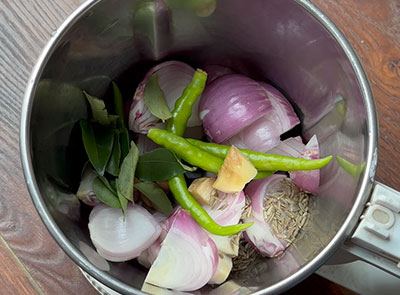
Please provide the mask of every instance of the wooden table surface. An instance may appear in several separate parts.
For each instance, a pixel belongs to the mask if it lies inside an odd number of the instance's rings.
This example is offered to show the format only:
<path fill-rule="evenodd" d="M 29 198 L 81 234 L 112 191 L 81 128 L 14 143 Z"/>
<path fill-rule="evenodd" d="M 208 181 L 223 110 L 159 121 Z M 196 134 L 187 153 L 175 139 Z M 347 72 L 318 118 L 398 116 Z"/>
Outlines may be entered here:
<path fill-rule="evenodd" d="M 42 49 L 53 32 L 63 21 L 83 0 L 0 0 L 0 157 L 0 294 L 96 294 L 80 273 L 74 264 L 55 243 L 43 225 L 31 202 L 25 183 L 20 162 L 18 140 L 20 113 L 25 86 L 33 66 Z M 359 56 L 370 81 L 377 107 L 380 127 L 379 162 L 376 179 L 400 191 L 400 179 L 397 172 L 400 165 L 400 153 L 397 149 L 400 145 L 400 0 L 314 0 L 313 2 L 327 14 L 345 34 Z M 287 294 L 299 294 L 306 290 L 308 294 L 353 294 L 349 291 L 314 275 Z"/>

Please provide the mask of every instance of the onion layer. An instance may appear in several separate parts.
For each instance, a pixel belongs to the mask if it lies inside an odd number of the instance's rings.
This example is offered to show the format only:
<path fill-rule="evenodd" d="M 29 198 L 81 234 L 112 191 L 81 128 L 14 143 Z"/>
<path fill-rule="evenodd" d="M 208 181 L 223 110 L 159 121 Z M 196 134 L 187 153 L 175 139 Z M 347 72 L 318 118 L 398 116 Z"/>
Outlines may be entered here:
<path fill-rule="evenodd" d="M 272 105 L 266 93 L 259 83 L 245 76 L 237 74 L 221 76 L 205 88 L 200 104 L 200 119 L 202 119 L 204 131 L 211 141 L 221 143 L 228 139 L 247 126 L 248 126 L 264 115 L 272 110 Z"/>
<path fill-rule="evenodd" d="M 90 213 L 88 225 L 91 239 L 99 254 L 107 260 L 116 262 L 125 261 L 138 257 L 142 252 L 155 242 L 161 232 L 161 228 L 157 222 L 147 210 L 139 206 L 129 204 L 126 210 L 125 220 L 121 210 L 122 209 L 112 208 L 100 203 Z"/>
<path fill-rule="evenodd" d="M 253 226 L 249 227 L 244 233 L 247 240 L 257 248 L 262 255 L 269 257 L 274 257 L 285 251 L 285 246 L 272 232 L 269 224 L 264 220 L 264 198 L 269 191 L 275 190 L 281 181 L 286 178 L 286 176 L 276 174 L 263 179 L 252 181 L 245 190 L 246 195 L 248 195 L 251 200 L 251 212 L 250 217 L 245 218 L 243 222 L 254 222 Z"/>
<path fill-rule="evenodd" d="M 168 219 L 172 221 L 171 226 L 163 242 L 162 242 L 160 251 L 156 259 L 148 272 L 145 282 L 164 288 L 174 289 L 180 291 L 191 291 L 199 289 L 203 286 L 211 279 L 215 272 L 218 264 L 218 253 L 215 244 L 205 231 L 197 224 L 188 211 L 181 209 L 177 209 Z"/>
<path fill-rule="evenodd" d="M 291 178 L 296 185 L 300 188 L 310 193 L 315 194 L 318 192 L 319 185 L 320 179 L 320 170 L 300 171 L 295 171 L 289 172 Z M 319 147 L 318 140 L 315 134 L 309 141 L 299 156 L 305 159 L 319 159 Z"/>
<path fill-rule="evenodd" d="M 236 134 L 225 142 L 225 144 L 234 145 L 240 148 L 253 150 L 259 152 L 266 152 L 280 144 L 280 135 L 288 131 L 301 122 L 295 113 L 292 106 L 286 98 L 274 87 L 264 82 L 259 82 L 269 98 L 272 105 L 272 110 L 259 119 Z"/>

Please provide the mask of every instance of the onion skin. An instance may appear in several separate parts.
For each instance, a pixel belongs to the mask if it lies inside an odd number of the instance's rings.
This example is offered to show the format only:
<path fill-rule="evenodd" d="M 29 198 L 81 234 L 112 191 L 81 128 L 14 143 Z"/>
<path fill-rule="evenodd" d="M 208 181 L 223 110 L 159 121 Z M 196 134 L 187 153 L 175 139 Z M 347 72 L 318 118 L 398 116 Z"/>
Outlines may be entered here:
<path fill-rule="evenodd" d="M 220 77 L 207 86 L 202 96 L 200 103 L 200 118 L 203 122 L 203 126 L 205 133 L 211 142 L 221 143 L 225 141 L 272 110 L 272 105 L 266 93 L 259 83 L 245 76 L 237 74 L 231 74 Z"/>
<path fill-rule="evenodd" d="M 275 174 L 264 179 L 256 180 L 249 183 L 245 190 L 245 194 L 251 199 L 251 213 L 250 217 L 244 219 L 245 222 L 254 222 L 253 226 L 247 229 L 244 233 L 246 239 L 263 255 L 269 257 L 275 257 L 282 253 L 285 249 L 284 243 L 277 238 L 272 232 L 269 224 L 264 219 L 264 205 L 263 207 L 264 198 L 269 191 L 274 189 L 287 176 L 283 175 Z"/>
<path fill-rule="evenodd" d="M 161 232 L 161 228 L 157 222 L 147 210 L 142 207 L 136 205 L 128 204 L 126 211 L 125 220 L 121 209 L 113 208 L 100 204 L 93 208 L 89 216 L 89 226 L 90 237 L 98 252 L 105 259 L 116 262 L 126 261 L 137 257 L 145 250 L 157 240 Z"/>
<path fill-rule="evenodd" d="M 144 282 L 164 288 L 180 291 L 193 291 L 202 287 L 212 278 L 216 271 L 218 264 L 218 252 L 215 244 L 204 229 L 199 226 L 191 216 L 189 211 L 180 208 L 174 211 L 168 219 L 171 225 L 167 234 L 161 245 L 160 251 L 148 273 Z"/>
<path fill-rule="evenodd" d="M 153 74 L 158 74 L 158 83 L 164 94 L 168 105 L 171 111 L 173 109 L 176 101 L 181 95 L 186 86 L 190 83 L 195 72 L 195 70 L 190 66 L 182 62 L 176 61 L 167 61 L 159 64 L 149 70 L 146 74 L 144 78 L 139 84 L 134 95 L 129 115 L 129 129 L 137 133 L 146 134 L 150 128 L 163 126 L 158 118 L 152 115 L 144 103 L 143 96 L 144 90 L 149 80 Z M 198 115 L 199 100 L 193 105 L 193 113 L 188 122 L 189 127 L 202 125 Z"/>

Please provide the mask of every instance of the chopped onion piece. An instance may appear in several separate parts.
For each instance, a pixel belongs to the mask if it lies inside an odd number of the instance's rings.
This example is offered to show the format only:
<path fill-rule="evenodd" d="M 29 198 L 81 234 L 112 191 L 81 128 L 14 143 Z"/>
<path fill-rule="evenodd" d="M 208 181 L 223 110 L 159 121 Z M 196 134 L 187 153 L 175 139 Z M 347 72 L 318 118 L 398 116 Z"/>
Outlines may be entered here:
<path fill-rule="evenodd" d="M 240 148 L 253 150 L 259 152 L 266 152 L 280 144 L 280 135 L 288 131 L 300 123 L 300 121 L 289 101 L 275 88 L 270 85 L 263 82 L 258 82 L 263 88 L 270 100 L 272 105 L 272 109 L 268 113 L 227 140 L 225 144 L 230 145 L 234 145 Z"/>
<path fill-rule="evenodd" d="M 207 205 L 203 207 L 214 221 L 222 226 L 226 226 L 238 224 L 241 218 L 243 210 L 245 206 L 245 195 L 243 191 L 241 191 L 238 193 L 225 193 L 218 191 L 218 195 L 216 197 L 217 201 L 214 205 L 210 206 Z"/>
<path fill-rule="evenodd" d="M 218 191 L 218 195 L 215 197 L 219 200 L 212 206 L 202 206 L 207 212 L 214 220 L 217 223 L 223 226 L 226 226 L 238 224 L 241 218 L 245 204 L 245 196 L 243 191 L 237 193 L 233 193 L 229 194 Z M 216 244 L 218 251 L 230 256 L 238 256 L 239 242 L 240 235 L 228 236 L 221 236 L 210 234 L 210 236 Z"/>
<path fill-rule="evenodd" d="M 279 144 L 280 140 L 280 136 L 281 132 L 277 125 L 280 119 L 276 113 L 272 112 L 271 113 L 262 117 L 252 124 L 248 126 L 224 142 L 225 145 L 233 145 L 241 149 L 249 149 L 258 152 L 265 152 L 271 149 Z"/>
<path fill-rule="evenodd" d="M 248 241 L 256 247 L 262 255 L 269 257 L 274 257 L 280 254 L 285 250 L 285 246 L 272 232 L 269 224 L 264 220 L 264 198 L 268 192 L 275 190 L 281 181 L 287 177 L 284 175 L 275 174 L 266 178 L 252 181 L 246 188 L 245 191 L 246 195 L 251 199 L 251 212 L 250 216 L 244 218 L 244 222 L 254 222 L 253 226 L 249 227 L 244 234 Z"/>
<path fill-rule="evenodd" d="M 152 265 L 144 282 L 164 288 L 182 291 L 191 291 L 199 289 L 207 283 L 212 277 L 217 269 L 218 261 L 218 253 L 215 244 L 203 228 L 202 229 L 191 216 L 189 212 L 182 209 L 177 209 L 168 219 L 172 221 L 171 226 L 163 242 L 162 242 L 160 251 L 156 259 Z"/>
<path fill-rule="evenodd" d="M 279 122 L 281 133 L 284 133 L 292 129 L 292 128 L 300 123 L 300 121 L 292 106 L 289 101 L 285 98 L 281 92 L 272 86 L 264 82 L 259 82 L 264 89 L 267 93 L 271 101 L 273 107 L 276 113 L 280 119 Z"/>
<path fill-rule="evenodd" d="M 89 226 L 90 237 L 99 254 L 107 260 L 116 262 L 125 261 L 138 257 L 141 253 L 157 240 L 161 232 L 161 228 L 157 222 L 147 210 L 140 206 L 128 204 L 126 211 L 125 219 L 121 209 L 113 208 L 100 204 L 93 208 L 89 216 Z"/>
<path fill-rule="evenodd" d="M 280 144 L 267 152 L 270 154 L 282 155 L 284 156 L 299 157 L 304 149 L 305 145 L 304 145 L 300 136 L 294 137 L 290 138 L 289 138 L 281 142 L 280 143 Z"/>
<path fill-rule="evenodd" d="M 228 277 L 232 269 L 233 264 L 232 259 L 231 257 L 227 256 L 222 253 L 219 253 L 218 267 L 215 273 L 208 283 L 211 284 L 222 284 Z"/>
<path fill-rule="evenodd" d="M 318 168 L 317 170 L 303 171 L 293 171 L 289 172 L 290 177 L 297 186 L 305 191 L 310 192 L 308 193 L 316 194 L 318 191 L 320 179 L 320 171 Z M 318 140 L 315 134 L 309 141 L 301 153 L 300 157 L 307 159 L 319 159 L 319 147 Z"/>
<path fill-rule="evenodd" d="M 272 110 L 272 105 L 266 93 L 259 83 L 245 76 L 237 74 L 229 74 L 218 78 L 206 87 L 200 102 L 200 117 L 203 122 L 203 127 L 206 134 L 212 142 L 222 143 Z"/>

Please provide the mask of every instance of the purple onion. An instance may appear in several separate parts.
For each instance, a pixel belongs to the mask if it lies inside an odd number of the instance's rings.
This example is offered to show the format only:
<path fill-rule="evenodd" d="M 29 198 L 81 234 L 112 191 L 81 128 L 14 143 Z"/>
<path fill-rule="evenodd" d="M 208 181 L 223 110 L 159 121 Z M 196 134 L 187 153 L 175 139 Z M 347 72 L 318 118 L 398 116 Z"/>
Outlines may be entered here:
<path fill-rule="evenodd" d="M 255 180 L 249 183 L 245 190 L 246 195 L 251 199 L 251 213 L 250 217 L 244 219 L 244 223 L 251 222 L 255 222 L 252 226 L 246 229 L 245 234 L 246 239 L 263 255 L 269 257 L 274 257 L 282 253 L 285 249 L 286 244 L 275 236 L 272 232 L 269 224 L 264 220 L 264 199 L 268 192 L 276 190 L 281 181 L 287 177 L 283 175 L 276 174 L 260 180 Z"/>
<path fill-rule="evenodd" d="M 245 76 L 237 74 L 232 74 L 220 77 L 208 86 L 206 88 L 202 96 L 200 104 L 200 118 L 203 122 L 203 127 L 206 134 L 212 142 L 222 143 L 272 110 L 272 105 L 266 93 L 259 83 Z"/>
<path fill-rule="evenodd" d="M 315 195 L 318 191 L 320 180 L 320 170 L 298 171 L 293 171 L 289 172 L 290 177 L 297 186 L 302 189 Z M 315 134 L 309 141 L 299 156 L 305 159 L 310 159 L 314 160 L 319 158 L 319 147 L 318 140 Z"/>

